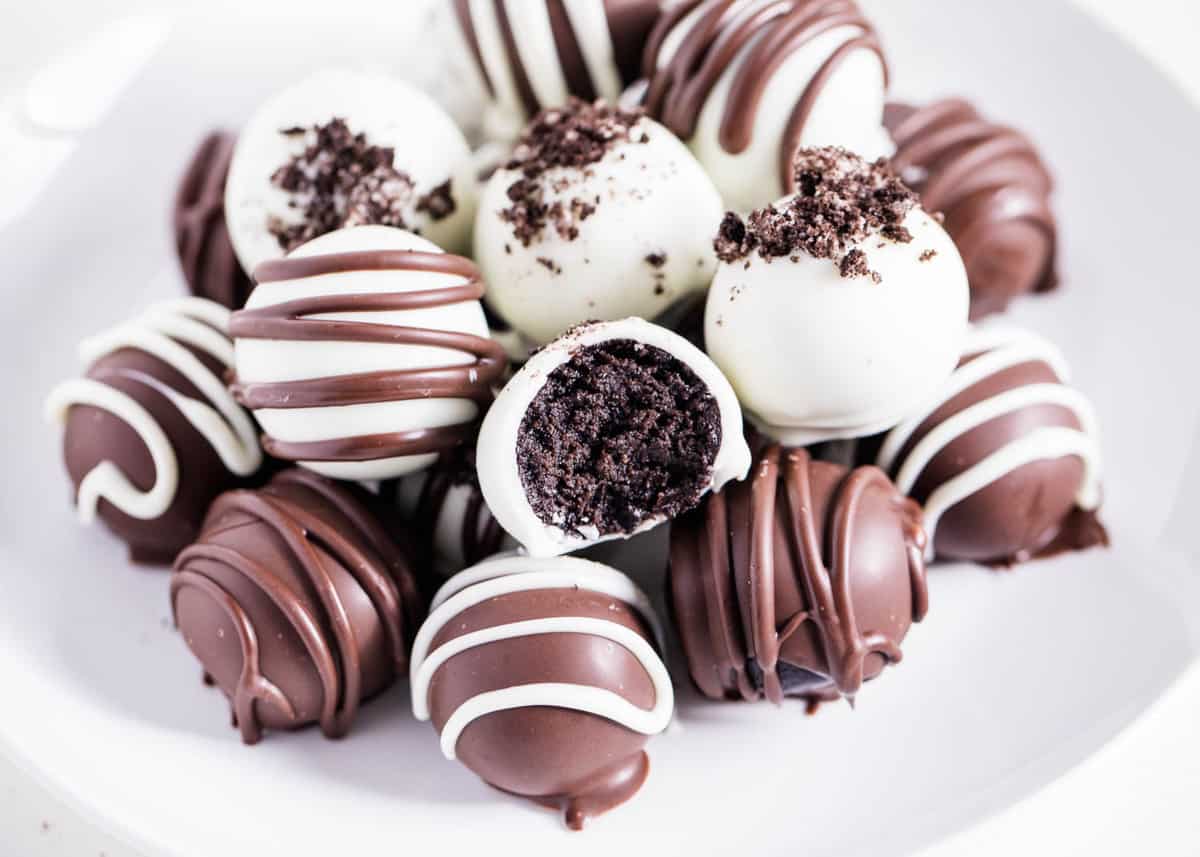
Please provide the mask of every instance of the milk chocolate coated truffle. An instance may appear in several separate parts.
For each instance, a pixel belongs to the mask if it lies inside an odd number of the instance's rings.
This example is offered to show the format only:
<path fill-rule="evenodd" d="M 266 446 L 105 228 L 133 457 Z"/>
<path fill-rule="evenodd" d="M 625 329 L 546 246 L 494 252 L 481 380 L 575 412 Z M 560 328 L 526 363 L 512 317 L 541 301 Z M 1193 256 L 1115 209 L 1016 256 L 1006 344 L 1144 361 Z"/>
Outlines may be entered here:
<path fill-rule="evenodd" d="M 958 367 L 936 396 L 885 436 L 877 464 L 892 473 L 900 489 L 923 504 L 931 552 L 940 558 L 1010 564 L 1038 556 L 1107 543 L 1107 535 L 1095 516 L 1101 501 L 1101 457 L 1096 419 L 1090 403 L 1069 385 L 1069 370 L 1058 348 L 1032 332 L 1009 328 L 981 328 L 971 332 Z"/>
<path fill-rule="evenodd" d="M 883 472 L 871 466 L 852 470 L 812 459 L 805 450 L 769 446 L 757 455 L 751 479 L 728 486 L 672 525 L 669 583 L 674 615 L 683 643 L 691 676 L 700 691 L 712 699 L 781 701 L 788 696 L 817 700 L 856 696 L 863 684 L 902 659 L 901 645 L 912 623 L 921 621 L 927 609 L 924 551 L 925 539 L 919 506 L 899 493 Z"/>
<path fill-rule="evenodd" d="M 589 101 L 601 98 L 615 102 L 624 87 L 636 78 L 645 41 L 659 14 L 659 0 L 454 0 L 445 4 L 452 20 L 444 20 L 455 76 L 460 85 L 476 93 L 485 137 L 512 140 L 526 121 L 542 109 L 562 106 L 572 95 Z"/>
<path fill-rule="evenodd" d="M 490 286 L 487 300 L 495 311 L 533 344 L 545 344 L 575 324 L 591 320 L 612 320 L 634 315 L 652 319 L 685 296 L 704 292 L 717 265 L 710 240 L 722 217 L 721 200 L 711 181 L 684 145 L 660 125 L 637 113 L 572 99 L 565 107 L 541 113 L 527 128 L 510 161 L 490 179 L 481 199 L 475 238 L 475 256 Z"/>
<path fill-rule="evenodd" d="M 230 700 L 236 724 L 246 744 L 258 742 L 264 729 L 295 729 L 317 722 L 327 738 L 341 737 L 351 726 L 360 704 L 390 685 L 407 667 L 409 645 L 423 614 L 409 561 L 369 508 L 370 498 L 361 489 L 332 482 L 299 469 L 282 472 L 260 491 L 234 491 L 221 496 L 212 506 L 199 541 L 179 554 L 169 590 L 176 624 L 207 675 Z"/>
<path fill-rule="evenodd" d="M 888 72 L 876 32 L 853 0 L 684 0 L 667 7 L 649 38 L 643 73 L 649 83 L 642 100 L 649 113 L 687 143 L 710 174 L 729 207 L 744 213 L 775 201 L 790 190 L 792 155 L 799 147 L 843 146 L 870 158 L 890 154 L 891 146 L 881 125 Z"/>
<path fill-rule="evenodd" d="M 474 264 L 408 232 L 384 226 L 362 226 L 329 233 L 297 249 L 286 258 L 265 263 L 254 271 L 258 283 L 245 308 L 232 316 L 237 368 L 234 392 L 240 402 L 254 411 L 265 432 L 263 447 L 275 457 L 296 462 L 332 478 L 364 480 L 390 479 L 430 466 L 440 452 L 474 440 L 478 415 L 506 365 L 502 347 L 490 338 L 480 301 L 485 289 Z"/>
<path fill-rule="evenodd" d="M 649 763 L 643 748 L 649 738 L 665 730 L 673 713 L 673 689 L 660 655 L 661 637 L 648 599 L 626 576 L 606 566 L 572 557 L 545 559 L 511 557 L 487 561 L 452 578 L 435 597 L 431 611 L 414 644 L 411 668 L 412 707 L 418 719 L 433 721 L 445 757 L 459 760 L 488 783 L 500 789 L 564 811 L 568 826 L 579 830 L 587 819 L 625 802 L 637 792 L 647 776 Z"/>
<path fill-rule="evenodd" d="M 455 253 L 468 249 L 478 184 L 469 145 L 451 118 L 428 96 L 403 81 L 381 75 L 325 69 L 267 100 L 239 134 L 226 182 L 225 213 L 233 245 L 245 270 L 252 273 L 260 263 L 278 258 L 320 235 L 345 227 L 384 224 L 416 233 Z"/>
<path fill-rule="evenodd" d="M 202 141 L 180 182 L 174 202 L 173 223 L 179 263 L 190 290 L 194 295 L 212 300 L 231 309 L 240 309 L 253 287 L 251 279 L 242 268 L 233 249 L 224 212 L 225 185 L 236 137 L 231 134 L 215 130 Z"/>
<path fill-rule="evenodd" d="M 227 391 L 222 377 L 233 366 L 233 347 L 228 337 L 229 313 L 223 306 L 196 297 L 158 303 L 136 319 L 82 342 L 79 353 L 88 368 L 84 378 L 63 383 L 49 395 L 46 414 L 64 426 L 63 451 L 81 521 L 88 524 L 98 516 L 128 547 L 134 562 L 165 564 L 196 537 L 210 503 L 217 495 L 258 471 L 262 458 L 253 422 Z"/>
<path fill-rule="evenodd" d="M 800 150 L 795 161 L 795 194 L 744 219 L 728 214 L 715 241 L 721 261 L 707 301 L 704 339 L 709 354 L 728 376 L 744 407 L 763 431 L 786 444 L 795 446 L 868 435 L 892 427 L 935 391 L 954 368 L 967 327 L 968 290 L 966 273 L 956 248 L 944 229 L 918 205 L 915 195 L 880 162 L 869 163 L 839 148 Z"/>
<path fill-rule="evenodd" d="M 743 435 L 741 410 L 727 380 L 703 353 L 674 333 L 638 318 L 579 326 L 535 354 L 497 396 L 480 429 L 476 457 L 483 496 L 505 530 L 534 556 L 559 554 L 648 530 L 694 506 L 703 494 L 745 474 L 751 457 Z"/>
<path fill-rule="evenodd" d="M 970 278 L 972 320 L 1005 309 L 1012 299 L 1025 294 L 1049 291 L 1057 285 L 1056 259 L 1057 223 L 1049 201 L 1054 184 L 1048 168 L 1029 139 L 1017 130 L 986 120 L 967 102 L 951 98 L 921 107 L 897 104 L 888 105 L 884 118 L 898 148 L 891 162 L 921 196 L 925 209 L 945 215 L 945 227 L 959 248 Z"/>

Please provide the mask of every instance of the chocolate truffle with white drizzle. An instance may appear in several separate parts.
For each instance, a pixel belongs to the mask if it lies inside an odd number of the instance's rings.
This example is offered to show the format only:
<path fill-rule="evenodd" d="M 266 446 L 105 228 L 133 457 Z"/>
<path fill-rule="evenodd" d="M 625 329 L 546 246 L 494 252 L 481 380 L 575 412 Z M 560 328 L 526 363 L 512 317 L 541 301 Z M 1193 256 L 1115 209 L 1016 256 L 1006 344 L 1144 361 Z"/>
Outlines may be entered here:
<path fill-rule="evenodd" d="M 579 325 L 531 357 L 496 398 L 480 429 L 476 454 L 483 497 L 505 530 L 534 557 L 566 553 L 606 540 L 625 538 L 652 528 L 696 505 L 704 494 L 746 474 L 750 463 L 740 406 L 727 380 L 705 354 L 676 334 L 640 318 Z"/>
<path fill-rule="evenodd" d="M 743 212 L 768 204 L 792 190 L 792 154 L 800 147 L 841 145 L 870 158 L 890 154 L 892 148 L 882 125 L 888 71 L 876 32 L 853 0 L 684 0 L 667 8 L 650 36 L 642 69 L 648 84 L 642 100 L 649 113 L 690 145 L 731 208 Z"/>
<path fill-rule="evenodd" d="M 264 448 L 275 457 L 294 461 L 333 478 L 364 480 L 390 479 L 431 465 L 438 453 L 474 439 L 477 416 L 507 364 L 502 347 L 489 337 L 480 299 L 485 290 L 475 265 L 405 231 L 383 226 L 364 226 L 332 232 L 304 245 L 284 259 L 264 263 L 254 273 L 259 284 L 244 309 L 235 314 L 231 324 L 236 346 L 237 372 L 233 390 L 239 401 L 253 410 L 265 431 Z"/>
<path fill-rule="evenodd" d="M 661 658 L 662 636 L 648 599 L 625 575 L 607 566 L 573 557 L 542 559 L 514 556 L 490 560 L 455 576 L 439 592 L 413 646 L 411 668 L 412 708 L 417 719 L 431 720 L 439 732 L 445 757 L 459 760 L 492 786 L 564 811 L 568 827 L 580 829 L 586 819 L 625 802 L 637 792 L 648 774 L 649 762 L 643 748 L 649 738 L 663 731 L 671 721 L 674 699 L 670 677 Z"/>
<path fill-rule="evenodd" d="M 229 311 L 218 304 L 198 298 L 185 298 L 157 304 L 134 320 L 82 342 L 79 352 L 88 368 L 85 378 L 62 383 L 48 396 L 47 415 L 64 426 L 63 448 L 67 468 L 75 487 L 79 518 L 89 524 L 98 516 L 128 545 L 133 561 L 165 565 L 197 535 L 211 499 L 258 471 L 262 458 L 253 422 L 228 391 L 222 378 L 234 363 L 233 346 L 228 337 Z"/>
<path fill-rule="evenodd" d="M 317 722 L 328 738 L 342 737 L 351 726 L 360 704 L 389 686 L 407 667 L 408 648 L 424 611 L 408 559 L 376 517 L 371 496 L 357 487 L 334 483 L 295 467 L 276 476 L 263 490 L 224 493 L 213 505 L 199 540 L 178 555 L 171 583 L 171 602 L 176 624 L 212 682 L 230 699 L 235 723 L 247 744 L 257 743 L 264 729 L 296 729 Z"/>
<path fill-rule="evenodd" d="M 1101 459 L 1096 418 L 1092 406 L 1081 393 L 1069 386 L 1070 372 L 1059 349 L 1041 336 L 1017 328 L 973 328 L 958 367 L 934 398 L 885 436 L 876 462 L 893 475 L 900 489 L 924 505 L 930 553 L 940 558 L 1011 564 L 1042 555 L 1106 544 L 1107 535 L 1096 514 L 1101 502 Z"/>
<path fill-rule="evenodd" d="M 1014 297 L 1049 291 L 1056 287 L 1057 222 L 1049 201 L 1053 188 L 1052 175 L 1032 142 L 1020 131 L 986 120 L 966 100 L 948 99 L 920 107 L 897 104 L 888 105 L 884 120 L 898 147 L 891 164 L 921 196 L 925 208 L 945 215 L 945 226 L 959 248 L 970 278 L 972 319 L 1004 310 Z"/>
<path fill-rule="evenodd" d="M 900 646 L 912 623 L 922 621 L 928 607 L 921 512 L 916 503 L 902 496 L 881 470 L 870 466 L 851 471 L 839 465 L 813 460 L 806 450 L 768 446 L 757 455 L 752 477 L 707 498 L 703 505 L 672 525 L 669 580 L 673 611 L 695 685 L 709 698 L 750 701 L 765 698 L 777 704 L 790 695 L 814 702 L 842 697 L 853 699 L 864 683 L 902 659 Z"/>

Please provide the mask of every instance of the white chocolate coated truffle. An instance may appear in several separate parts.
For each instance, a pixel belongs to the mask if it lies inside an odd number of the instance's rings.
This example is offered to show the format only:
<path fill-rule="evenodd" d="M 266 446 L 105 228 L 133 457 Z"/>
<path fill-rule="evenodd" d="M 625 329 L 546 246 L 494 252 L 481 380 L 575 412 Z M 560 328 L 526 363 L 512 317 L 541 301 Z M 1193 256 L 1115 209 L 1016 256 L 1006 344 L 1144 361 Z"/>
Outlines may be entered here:
<path fill-rule="evenodd" d="M 482 286 L 470 261 L 444 253 L 430 241 L 391 227 L 361 226 L 325 234 L 261 269 L 260 284 L 230 324 L 235 338 L 237 395 L 253 412 L 264 430 L 266 451 L 336 479 L 387 480 L 430 466 L 442 450 L 469 439 L 480 405 L 505 366 L 502 351 L 490 338 L 480 301 Z"/>
<path fill-rule="evenodd" d="M 302 223 L 306 194 L 288 192 L 273 184 L 272 177 L 315 141 L 312 130 L 336 119 L 344 120 L 351 134 L 363 134 L 367 145 L 393 149 L 392 168 L 410 179 L 411 187 L 394 185 L 381 190 L 401 200 L 397 204 L 404 225 L 454 253 L 468 249 L 478 190 L 471 153 L 465 138 L 448 114 L 426 94 L 401 80 L 376 74 L 334 69 L 322 71 L 275 95 L 259 108 L 239 136 L 230 167 L 225 194 L 225 211 L 232 243 L 242 266 L 250 273 L 261 262 L 282 257 L 285 252 L 270 224 Z M 432 214 L 420 200 L 448 182 L 453 212 Z M 309 133 L 280 133 L 288 129 L 303 129 Z"/>
<path fill-rule="evenodd" d="M 685 0 L 668 9 L 651 38 L 647 54 L 649 82 L 645 97 L 649 112 L 687 141 L 718 187 L 727 206 L 742 213 L 766 205 L 789 192 L 787 172 L 790 155 L 795 149 L 832 145 L 844 147 L 871 159 L 890 155 L 895 149 L 882 125 L 887 85 L 886 65 L 872 26 L 852 4 L 830 0 Z M 743 137 L 738 147 L 728 143 L 731 133 Z M 731 57 L 725 56 L 730 44 L 742 45 Z M 751 97 L 762 86 L 757 103 Z"/>
<path fill-rule="evenodd" d="M 790 446 L 871 435 L 897 424 L 931 395 L 955 368 L 967 328 L 968 294 L 966 272 L 958 252 L 945 230 L 919 207 L 913 207 L 902 224 L 912 235 L 911 243 L 893 243 L 872 235 L 853 247 L 866 255 L 866 265 L 880 276 L 877 283 L 870 276 L 842 277 L 837 260 L 817 258 L 804 253 L 766 260 L 757 253 L 719 266 L 706 306 L 705 337 L 707 351 L 728 376 L 749 416 L 768 434 Z"/>
<path fill-rule="evenodd" d="M 599 161 L 580 167 L 552 167 L 534 178 L 547 206 L 561 203 L 577 234 L 565 235 L 552 219 L 526 245 L 503 213 L 514 204 L 507 192 L 523 175 L 517 170 L 503 169 L 493 176 L 482 193 L 475 236 L 475 256 L 489 284 L 488 304 L 532 344 L 545 344 L 575 324 L 590 320 L 612 320 L 629 316 L 656 317 L 682 297 L 708 288 L 717 262 L 710 242 L 724 212 L 719 194 L 687 148 L 662 126 L 643 117 L 629 128 L 629 139 L 616 142 Z M 573 215 L 580 205 L 595 207 L 589 214 Z"/>
<path fill-rule="evenodd" d="M 505 530 L 532 556 L 551 556 L 571 552 L 605 541 L 623 538 L 651 529 L 666 520 L 661 514 L 648 514 L 632 532 L 602 533 L 593 525 L 578 527 L 575 533 L 543 520 L 532 507 L 520 468 L 518 447 L 526 414 L 555 372 L 590 347 L 631 340 L 648 348 L 660 350 L 689 369 L 714 399 L 719 416 L 720 436 L 703 492 L 719 490 L 727 481 L 744 478 L 750 466 L 750 452 L 743 434 L 743 416 L 736 397 L 724 375 L 704 353 L 675 333 L 639 318 L 629 318 L 580 326 L 534 354 L 497 396 L 480 429 L 476 452 L 479 483 L 486 502 Z"/>

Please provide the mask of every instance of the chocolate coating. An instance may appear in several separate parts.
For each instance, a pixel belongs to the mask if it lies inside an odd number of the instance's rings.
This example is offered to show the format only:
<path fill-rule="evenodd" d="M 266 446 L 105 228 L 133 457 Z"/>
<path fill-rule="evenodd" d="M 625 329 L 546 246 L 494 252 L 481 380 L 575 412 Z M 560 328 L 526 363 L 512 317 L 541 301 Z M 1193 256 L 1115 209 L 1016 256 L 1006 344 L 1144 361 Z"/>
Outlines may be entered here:
<path fill-rule="evenodd" d="M 413 705 L 421 719 L 429 718 L 442 736 L 443 749 L 494 787 L 563 811 L 569 827 L 580 830 L 586 819 L 626 801 L 639 789 L 649 771 L 643 748 L 650 736 L 666 727 L 673 703 L 669 677 L 652 646 L 653 630 L 647 623 L 645 597 L 639 593 L 637 606 L 613 593 L 633 585 L 615 570 L 576 559 L 535 560 L 515 557 L 486 563 L 463 573 L 472 581 L 435 607 L 414 648 Z"/>
<path fill-rule="evenodd" d="M 932 548 L 937 557 L 1006 565 L 1045 555 L 1107 543 L 1107 534 L 1095 515 L 1099 502 L 1099 456 L 1091 407 L 1081 395 L 1066 385 L 1065 368 L 1056 349 L 1040 338 L 1017 332 L 1002 332 L 992 342 L 975 335 L 936 406 L 894 429 L 885 439 L 877 461 L 895 475 L 899 485 L 926 508 Z"/>
<path fill-rule="evenodd" d="M 294 729 L 318 722 L 327 738 L 341 737 L 351 726 L 360 704 L 390 685 L 406 667 L 409 646 L 423 610 L 408 557 L 374 516 L 369 495 L 356 488 L 335 483 L 310 472 L 294 469 L 279 474 L 261 491 L 236 491 L 222 495 L 212 506 L 199 541 L 179 554 L 171 584 L 171 601 L 176 624 L 207 674 L 231 701 L 235 721 L 246 744 L 258 742 L 264 729 Z"/>
<path fill-rule="evenodd" d="M 960 250 L 970 278 L 972 320 L 1004 310 L 1015 296 L 1046 292 L 1056 288 L 1057 222 L 1050 203 L 1054 180 L 1032 141 L 1016 130 L 987 120 L 965 100 L 948 99 L 920 107 L 892 103 L 885 110 L 885 123 L 898 146 L 892 165 L 916 189 L 927 211 L 944 213 L 946 228 Z"/>
<path fill-rule="evenodd" d="M 179 263 L 192 294 L 212 300 L 234 310 L 242 308 L 254 284 L 238 262 L 231 243 L 224 210 L 225 185 L 236 139 L 235 135 L 218 130 L 211 133 L 201 142 L 179 184 L 175 198 L 172 220 Z"/>
<path fill-rule="evenodd" d="M 757 453 L 751 479 L 733 484 L 672 525 L 669 582 L 671 602 L 693 681 L 702 693 L 713 699 L 782 701 L 786 695 L 816 700 L 856 696 L 862 684 L 901 659 L 900 645 L 912 624 L 924 618 L 928 601 L 923 554 L 926 542 L 918 506 L 900 494 L 882 471 L 870 466 L 851 471 L 839 465 L 812 460 L 807 451 L 771 445 Z"/>

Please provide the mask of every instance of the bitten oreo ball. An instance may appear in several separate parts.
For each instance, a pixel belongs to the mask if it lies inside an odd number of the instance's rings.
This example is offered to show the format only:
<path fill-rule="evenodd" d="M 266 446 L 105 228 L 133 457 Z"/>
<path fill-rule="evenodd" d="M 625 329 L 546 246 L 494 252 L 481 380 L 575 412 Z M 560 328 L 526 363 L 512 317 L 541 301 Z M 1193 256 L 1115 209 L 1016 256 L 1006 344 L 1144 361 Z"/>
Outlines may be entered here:
<path fill-rule="evenodd" d="M 236 376 L 233 390 L 239 401 L 252 410 L 265 431 L 263 445 L 267 452 L 334 478 L 361 480 L 391 479 L 432 465 L 439 453 L 474 440 L 478 416 L 507 365 L 502 347 L 490 338 L 480 301 L 485 289 L 474 264 L 408 232 L 384 226 L 362 226 L 329 233 L 295 250 L 285 259 L 266 262 L 254 271 L 258 286 L 230 324 L 236 342 Z"/>
<path fill-rule="evenodd" d="M 225 214 L 232 242 L 244 269 L 252 273 L 260 263 L 280 257 L 318 236 L 340 228 L 361 225 L 386 225 L 417 233 L 454 252 L 468 248 L 478 189 L 469 145 L 450 117 L 428 96 L 403 81 L 379 75 L 331 69 L 315 74 L 263 103 L 239 135 L 226 183 Z"/>
<path fill-rule="evenodd" d="M 958 367 L 935 396 L 887 435 L 878 454 L 878 464 L 893 474 L 899 488 L 923 504 L 931 554 L 941 558 L 1009 564 L 1040 556 L 1107 543 L 1107 535 L 1096 514 L 1101 501 L 1101 456 L 1096 418 L 1088 400 L 1069 385 L 1070 372 L 1059 349 L 1039 335 L 1017 329 L 984 327 L 971 332 Z"/>
<path fill-rule="evenodd" d="M 710 238 L 721 221 L 722 205 L 714 186 L 687 148 L 662 127 L 638 113 L 574 100 L 562 108 L 543 112 L 530 124 L 506 166 L 491 178 L 482 196 L 475 237 L 475 256 L 490 286 L 487 301 L 496 312 L 532 344 L 545 344 L 573 325 L 590 320 L 610 320 L 635 315 L 651 319 L 685 297 L 705 291 L 716 265 Z"/>
<path fill-rule="evenodd" d="M 950 98 L 920 108 L 900 104 L 888 105 L 884 119 L 898 147 L 891 164 L 921 196 L 925 209 L 945 215 L 945 227 L 958 246 L 968 272 L 971 290 L 971 315 L 973 319 L 1004 310 L 1015 296 L 1049 291 L 1056 286 L 1057 221 L 1051 207 L 1052 175 L 1031 141 L 1019 131 L 984 119 L 968 102 Z"/>
<path fill-rule="evenodd" d="M 729 207 L 743 213 L 770 203 L 791 190 L 792 154 L 800 147 L 841 145 L 871 158 L 890 154 L 892 146 L 881 126 L 888 72 L 876 30 L 852 0 L 682 0 L 667 7 L 649 38 L 643 73 L 648 83 L 641 99 L 649 114 L 687 142 L 712 177 Z"/>
<path fill-rule="evenodd" d="M 451 0 L 442 4 L 439 22 L 449 53 L 452 84 L 472 94 L 471 102 L 486 139 L 513 140 L 527 120 L 542 109 L 561 106 L 572 96 L 591 101 L 601 97 L 614 103 L 622 91 L 637 76 L 645 40 L 659 14 L 659 0 Z"/>
<path fill-rule="evenodd" d="M 497 396 L 480 429 L 476 457 L 483 496 L 504 529 L 533 556 L 560 554 L 645 531 L 695 506 L 704 494 L 746 474 L 750 461 L 738 402 L 726 379 L 702 352 L 674 333 L 638 318 L 581 325 L 536 353 Z"/>
<path fill-rule="evenodd" d="M 626 576 L 604 565 L 570 557 L 547 559 L 512 557 L 492 560 L 456 575 L 439 592 L 412 648 L 411 679 L 413 711 L 418 719 L 431 721 L 439 733 L 444 756 L 460 761 L 490 785 L 563 812 L 568 826 L 579 830 L 587 819 L 628 801 L 648 777 L 649 761 L 642 747 L 670 723 L 674 701 L 670 677 L 661 658 L 662 637 L 648 599 Z"/>
<path fill-rule="evenodd" d="M 263 459 L 252 420 L 227 391 L 223 378 L 234 362 L 233 345 L 228 337 L 229 311 L 216 303 L 194 297 L 159 303 L 135 319 L 82 342 L 79 352 L 88 368 L 84 378 L 63 383 L 50 394 L 46 406 L 48 416 L 63 425 L 63 451 L 81 521 L 88 524 L 98 517 L 126 543 L 134 562 L 167 564 L 196 537 L 211 500 L 258 470 Z"/>
<path fill-rule="evenodd" d="M 196 296 L 212 300 L 230 309 L 240 309 L 253 287 L 251 279 L 242 268 L 233 249 L 224 212 L 225 185 L 236 137 L 231 134 L 216 130 L 204 139 L 194 154 L 178 186 L 172 217 L 179 263 L 190 290 Z"/>
<path fill-rule="evenodd" d="M 901 645 L 912 623 L 922 621 L 928 605 L 924 557 L 925 538 L 918 504 L 902 495 L 881 470 L 870 466 L 850 471 L 839 465 L 813 460 L 806 450 L 768 446 L 756 456 L 752 478 L 715 494 L 672 526 L 669 581 L 673 610 L 693 680 L 701 692 L 712 699 L 781 701 L 789 695 L 815 701 L 855 696 L 866 682 L 902 659 Z"/>
<path fill-rule="evenodd" d="M 298 469 L 282 472 L 260 491 L 234 491 L 221 496 L 213 505 L 198 542 L 184 550 L 177 558 L 169 592 L 176 624 L 210 680 L 230 699 L 236 726 L 247 744 L 258 742 L 264 729 L 294 729 L 318 722 L 325 736 L 336 739 L 348 731 L 361 704 L 387 687 L 408 667 L 407 650 L 424 613 L 407 557 L 374 516 L 367 493 Z"/>
<path fill-rule="evenodd" d="M 744 219 L 728 213 L 715 242 L 721 262 L 707 300 L 704 339 L 709 354 L 729 378 L 747 412 L 763 432 L 790 446 L 870 435 L 894 426 L 936 390 L 954 368 L 967 327 L 968 278 L 955 246 L 943 228 L 918 205 L 916 197 L 882 162 L 870 163 L 841 149 L 800 150 L 795 161 L 795 194 Z"/>

